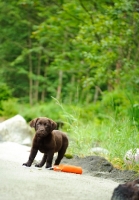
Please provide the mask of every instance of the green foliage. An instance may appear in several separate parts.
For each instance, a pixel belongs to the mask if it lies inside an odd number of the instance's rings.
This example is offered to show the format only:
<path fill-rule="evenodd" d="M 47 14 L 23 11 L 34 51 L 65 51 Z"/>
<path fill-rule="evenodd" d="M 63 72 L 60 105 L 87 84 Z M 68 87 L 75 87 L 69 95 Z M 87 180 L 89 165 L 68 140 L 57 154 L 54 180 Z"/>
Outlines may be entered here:
<path fill-rule="evenodd" d="M 11 96 L 11 91 L 10 90 L 6 84 L 0 84 L 0 103 L 2 100 L 6 100 L 10 98 Z"/>
<path fill-rule="evenodd" d="M 106 112 L 108 110 L 112 112 L 115 112 L 116 116 L 118 114 L 126 114 L 127 109 L 130 107 L 130 102 L 127 95 L 123 90 L 118 89 L 116 90 L 115 90 L 111 92 L 106 92 L 103 94 L 101 103 L 103 108 L 104 108 L 104 112 Z"/>
<path fill-rule="evenodd" d="M 134 125 L 138 127 L 139 130 L 139 104 L 131 104 L 131 105 L 128 110 L 128 114 L 130 119 Z"/>
<path fill-rule="evenodd" d="M 17 114 L 18 114 L 19 110 L 19 104 L 17 103 L 17 99 L 11 98 L 7 100 L 1 102 L 1 107 L 0 116 L 2 116 L 7 119 L 8 118 L 12 117 Z"/>
<path fill-rule="evenodd" d="M 2 110 L 2 101 L 7 100 L 11 97 L 11 92 L 7 85 L 3 83 L 1 83 L 0 86 L 0 110 Z"/>
<path fill-rule="evenodd" d="M 33 105 L 33 103 L 39 103 L 39 101 L 50 101 L 52 96 L 57 97 L 61 100 L 67 102 L 77 102 L 77 101 L 90 103 L 94 100 L 95 92 L 95 86 L 99 87 L 102 92 L 114 90 L 118 87 L 126 88 L 126 90 L 138 91 L 138 37 L 139 13 L 137 12 L 138 6 L 136 0 L 108 1 L 89 2 L 81 1 L 55 1 L 51 2 L 47 1 L 23 1 L 12 1 L 12 3 L 0 1 L 0 7 L 2 11 L 0 15 L 1 29 L 0 38 L 1 36 L 0 58 L 2 67 L 0 73 L 4 81 L 12 91 L 13 96 Z M 101 93 L 97 98 L 97 100 L 101 98 Z M 5 12 L 7 15 L 5 19 Z"/>
<path fill-rule="evenodd" d="M 61 110 L 57 105 L 52 102 L 53 103 L 39 104 L 35 104 L 37 105 L 30 107 L 32 106 L 28 105 L 27 104 L 20 108 L 20 113 L 26 120 L 27 121 L 29 122 L 30 121 L 34 118 L 36 118 L 40 116 L 45 116 L 49 118 L 51 118 L 56 121 L 62 120 L 62 113 L 60 112 Z"/>

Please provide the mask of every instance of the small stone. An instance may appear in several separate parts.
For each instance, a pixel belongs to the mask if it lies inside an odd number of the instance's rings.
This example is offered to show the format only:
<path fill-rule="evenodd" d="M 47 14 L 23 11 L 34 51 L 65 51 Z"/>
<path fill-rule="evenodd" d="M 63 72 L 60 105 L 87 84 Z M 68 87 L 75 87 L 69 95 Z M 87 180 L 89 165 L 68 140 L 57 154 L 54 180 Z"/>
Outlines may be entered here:
<path fill-rule="evenodd" d="M 139 148 L 135 148 L 137 149 L 131 149 L 127 151 L 124 157 L 124 160 L 125 164 L 130 165 L 130 164 L 139 163 Z"/>

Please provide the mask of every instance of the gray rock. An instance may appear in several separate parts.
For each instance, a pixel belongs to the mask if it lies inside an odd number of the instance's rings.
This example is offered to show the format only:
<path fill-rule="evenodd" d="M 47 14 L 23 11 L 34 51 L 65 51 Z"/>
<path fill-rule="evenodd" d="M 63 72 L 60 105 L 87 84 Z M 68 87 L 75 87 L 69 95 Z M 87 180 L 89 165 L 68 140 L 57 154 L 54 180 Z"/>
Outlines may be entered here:
<path fill-rule="evenodd" d="M 95 155 L 108 155 L 109 153 L 110 152 L 106 149 L 99 147 L 93 147 L 95 148 L 91 148 L 90 152 Z"/>
<path fill-rule="evenodd" d="M 17 115 L 9 119 L 4 121 L 5 122 L 0 123 L 0 141 L 2 142 L 6 141 L 15 142 L 21 144 L 27 145 L 31 145 L 32 137 L 32 131 L 31 127 L 27 124 L 25 119 L 21 116 L 19 115 Z"/>

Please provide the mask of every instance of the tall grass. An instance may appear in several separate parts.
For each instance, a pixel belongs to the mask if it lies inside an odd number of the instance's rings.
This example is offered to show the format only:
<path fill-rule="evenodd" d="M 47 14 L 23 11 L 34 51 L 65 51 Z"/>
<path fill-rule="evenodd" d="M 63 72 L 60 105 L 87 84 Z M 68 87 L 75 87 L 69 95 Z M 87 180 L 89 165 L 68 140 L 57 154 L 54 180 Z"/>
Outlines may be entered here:
<path fill-rule="evenodd" d="M 68 153 L 74 155 L 83 156 L 91 155 L 91 147 L 100 147 L 108 150 L 110 154 L 103 154 L 103 156 L 111 162 L 118 168 L 123 169 L 130 169 L 139 170 L 138 165 L 134 163 L 129 166 L 124 163 L 124 157 L 126 153 L 129 149 L 135 149 L 139 147 L 139 138 L 138 127 L 132 123 L 134 122 L 130 118 L 126 116 L 122 117 L 120 116 L 119 118 L 112 113 L 111 115 L 102 114 L 102 119 L 100 121 L 100 112 L 98 116 L 96 115 L 86 121 L 81 118 L 83 108 L 71 107 L 71 109 L 67 111 L 65 107 L 60 103 L 56 100 L 57 105 L 60 107 L 63 113 L 63 118 L 65 125 L 65 130 L 68 134 L 70 139 L 70 145 L 68 149 Z"/>

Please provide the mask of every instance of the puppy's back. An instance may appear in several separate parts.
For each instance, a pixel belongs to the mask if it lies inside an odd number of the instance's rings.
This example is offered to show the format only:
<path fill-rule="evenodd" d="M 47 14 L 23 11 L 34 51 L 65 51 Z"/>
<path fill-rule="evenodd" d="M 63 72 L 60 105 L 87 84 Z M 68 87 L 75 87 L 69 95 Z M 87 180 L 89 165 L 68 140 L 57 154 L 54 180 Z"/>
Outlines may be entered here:
<path fill-rule="evenodd" d="M 135 180 L 124 184 L 120 184 L 116 189 L 115 187 L 111 200 L 139 200 L 139 180 Z"/>
<path fill-rule="evenodd" d="M 58 130 L 53 130 L 52 135 L 53 133 L 56 141 L 57 146 L 57 150 L 55 151 L 59 151 L 59 148 L 65 148 L 65 150 L 68 146 L 68 142 L 69 144 L 68 138 L 66 134 L 67 133 L 64 133 Z"/>

